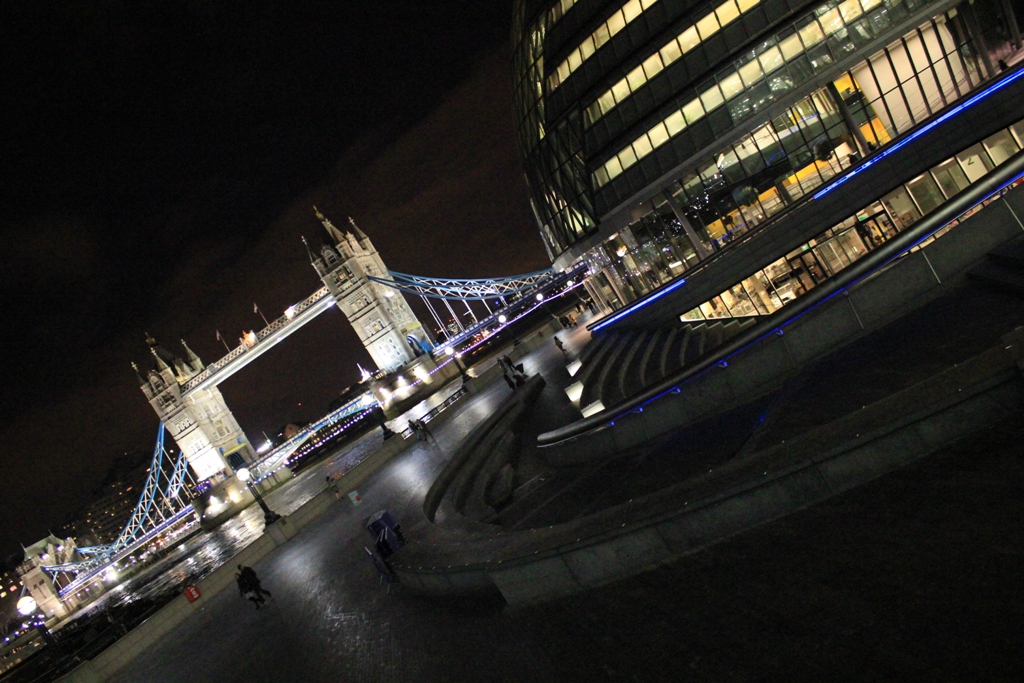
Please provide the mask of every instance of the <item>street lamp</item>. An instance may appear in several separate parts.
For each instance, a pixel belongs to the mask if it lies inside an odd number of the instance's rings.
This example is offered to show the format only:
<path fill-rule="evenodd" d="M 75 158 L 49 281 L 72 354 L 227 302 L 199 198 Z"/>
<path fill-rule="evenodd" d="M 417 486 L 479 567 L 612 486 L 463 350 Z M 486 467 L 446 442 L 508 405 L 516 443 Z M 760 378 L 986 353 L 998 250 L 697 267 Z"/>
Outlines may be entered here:
<path fill-rule="evenodd" d="M 41 615 L 34 615 L 38 606 L 36 600 L 29 595 L 25 595 L 18 600 L 16 605 L 17 611 L 24 617 L 34 617 L 30 623 L 31 623 L 48 646 L 52 646 L 59 656 L 63 656 L 63 652 L 52 634 L 45 625 L 45 617 Z"/>
<path fill-rule="evenodd" d="M 459 359 L 462 354 L 457 354 L 452 346 L 447 346 L 445 349 L 445 354 L 452 357 L 456 365 L 460 372 L 461 377 L 464 383 L 470 379 L 466 372 L 466 368 L 462 364 Z"/>
<path fill-rule="evenodd" d="M 251 481 L 251 474 L 248 468 L 242 467 L 236 471 L 236 475 L 239 480 L 246 484 L 248 488 L 263 511 L 265 516 L 265 527 L 281 519 L 281 516 L 271 510 L 257 489 Z"/>
<path fill-rule="evenodd" d="M 507 321 L 507 316 L 504 314 L 500 314 L 498 317 L 498 322 L 501 324 L 505 324 Z"/>

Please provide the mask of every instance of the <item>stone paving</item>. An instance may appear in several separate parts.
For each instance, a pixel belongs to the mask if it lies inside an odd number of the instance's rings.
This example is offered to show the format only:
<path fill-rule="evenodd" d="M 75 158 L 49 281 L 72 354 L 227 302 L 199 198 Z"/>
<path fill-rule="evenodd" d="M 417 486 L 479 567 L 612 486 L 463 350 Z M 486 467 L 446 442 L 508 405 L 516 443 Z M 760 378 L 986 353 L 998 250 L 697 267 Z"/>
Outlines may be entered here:
<path fill-rule="evenodd" d="M 255 567 L 274 598 L 259 612 L 234 592 L 224 592 L 118 677 L 118 681 L 556 681 L 939 680 L 1023 680 L 1024 674 L 1014 639 L 1024 628 L 1020 564 L 1024 551 L 1024 422 L 999 428 L 868 485 L 655 570 L 568 599 L 512 611 L 495 595 L 457 602 L 431 602 L 381 584 L 362 547 L 371 545 L 362 520 L 383 506 L 411 517 L 454 446 L 509 390 L 499 381 L 465 402 L 457 414 L 434 430 L 438 445 L 416 444 L 359 488 L 365 502 L 357 508 L 344 499 Z M 528 370 L 559 362 L 552 347 L 527 359 Z M 964 344 L 952 338 L 947 356 Z M 985 295 L 975 301 L 984 314 Z"/>
<path fill-rule="evenodd" d="M 495 681 L 1024 680 L 1017 639 L 1024 627 L 1020 565 L 1024 552 L 1024 429 L 1017 425 L 989 434 L 810 509 L 747 532 L 703 552 L 658 569 L 573 598 L 517 611 L 504 610 L 499 598 L 437 604 L 403 593 L 399 585 L 388 594 L 364 557 L 361 522 L 368 512 L 413 494 L 426 485 L 419 460 L 438 465 L 436 454 L 409 454 L 363 492 L 367 502 L 358 509 L 341 502 L 255 568 L 275 597 L 259 612 L 233 592 L 225 592 L 115 680 L 122 681 Z"/>

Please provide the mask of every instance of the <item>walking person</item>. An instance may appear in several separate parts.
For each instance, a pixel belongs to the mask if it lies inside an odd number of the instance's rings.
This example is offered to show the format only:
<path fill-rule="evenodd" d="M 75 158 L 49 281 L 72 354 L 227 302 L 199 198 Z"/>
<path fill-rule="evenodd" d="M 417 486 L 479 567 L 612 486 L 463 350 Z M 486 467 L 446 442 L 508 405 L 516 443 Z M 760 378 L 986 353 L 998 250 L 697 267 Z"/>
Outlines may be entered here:
<path fill-rule="evenodd" d="M 257 609 L 267 601 L 263 596 L 272 597 L 270 592 L 262 588 L 260 579 L 252 568 L 240 564 L 236 576 L 236 581 L 239 587 L 242 596 L 247 598 L 254 603 Z"/>
<path fill-rule="evenodd" d="M 567 357 L 568 355 L 563 343 L 557 336 L 553 336 L 554 343 L 558 350 L 563 353 L 563 355 Z"/>

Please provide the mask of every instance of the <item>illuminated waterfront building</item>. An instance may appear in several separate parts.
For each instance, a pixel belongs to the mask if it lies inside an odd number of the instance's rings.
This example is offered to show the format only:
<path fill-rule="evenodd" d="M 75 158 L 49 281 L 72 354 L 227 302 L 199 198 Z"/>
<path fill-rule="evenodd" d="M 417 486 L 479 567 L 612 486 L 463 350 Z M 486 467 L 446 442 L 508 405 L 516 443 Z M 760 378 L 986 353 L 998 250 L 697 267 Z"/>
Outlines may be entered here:
<path fill-rule="evenodd" d="M 542 238 L 557 269 L 582 261 L 590 266 L 587 290 L 605 310 L 618 310 L 698 269 L 700 279 L 672 294 L 674 316 L 709 317 L 771 313 L 924 214 L 1019 149 L 1023 141 L 1008 109 L 996 102 L 1021 82 L 970 106 L 973 110 L 934 129 L 928 155 L 906 149 L 874 164 L 870 172 L 885 177 L 868 190 L 851 182 L 839 190 L 849 196 L 821 222 L 788 220 L 816 194 L 870 158 L 878 157 L 1007 75 L 1021 41 L 1015 16 L 1008 0 L 979 0 L 975 3 L 910 0 L 717 0 L 711 3 L 680 0 L 518 0 L 514 20 L 514 91 L 520 149 Z M 745 237 L 761 231 L 777 235 L 752 248 Z M 968 119 L 989 106 L 982 125 Z"/>

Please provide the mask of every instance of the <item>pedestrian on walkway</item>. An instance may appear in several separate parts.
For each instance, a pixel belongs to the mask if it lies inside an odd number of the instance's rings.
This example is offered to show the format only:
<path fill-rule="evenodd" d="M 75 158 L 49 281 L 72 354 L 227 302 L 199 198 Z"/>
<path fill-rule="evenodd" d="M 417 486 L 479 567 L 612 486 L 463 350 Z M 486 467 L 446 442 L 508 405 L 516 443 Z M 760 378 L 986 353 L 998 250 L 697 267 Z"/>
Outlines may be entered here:
<path fill-rule="evenodd" d="M 514 391 L 516 390 L 516 384 L 510 376 L 508 370 L 503 365 L 503 370 L 502 374 L 503 378 L 506 382 L 511 390 Z"/>
<path fill-rule="evenodd" d="M 568 356 L 567 352 L 562 341 L 556 336 L 554 336 L 554 343 L 558 350 L 564 354 L 562 355 Z"/>
<path fill-rule="evenodd" d="M 272 597 L 270 592 L 262 588 L 260 579 L 252 568 L 239 564 L 236 579 L 241 595 L 253 602 L 257 609 L 267 601 L 263 596 Z"/>
<path fill-rule="evenodd" d="M 422 420 L 416 420 L 418 432 L 423 435 L 425 441 L 429 443 L 432 440 L 436 442 L 436 440 L 424 421 Z"/>

